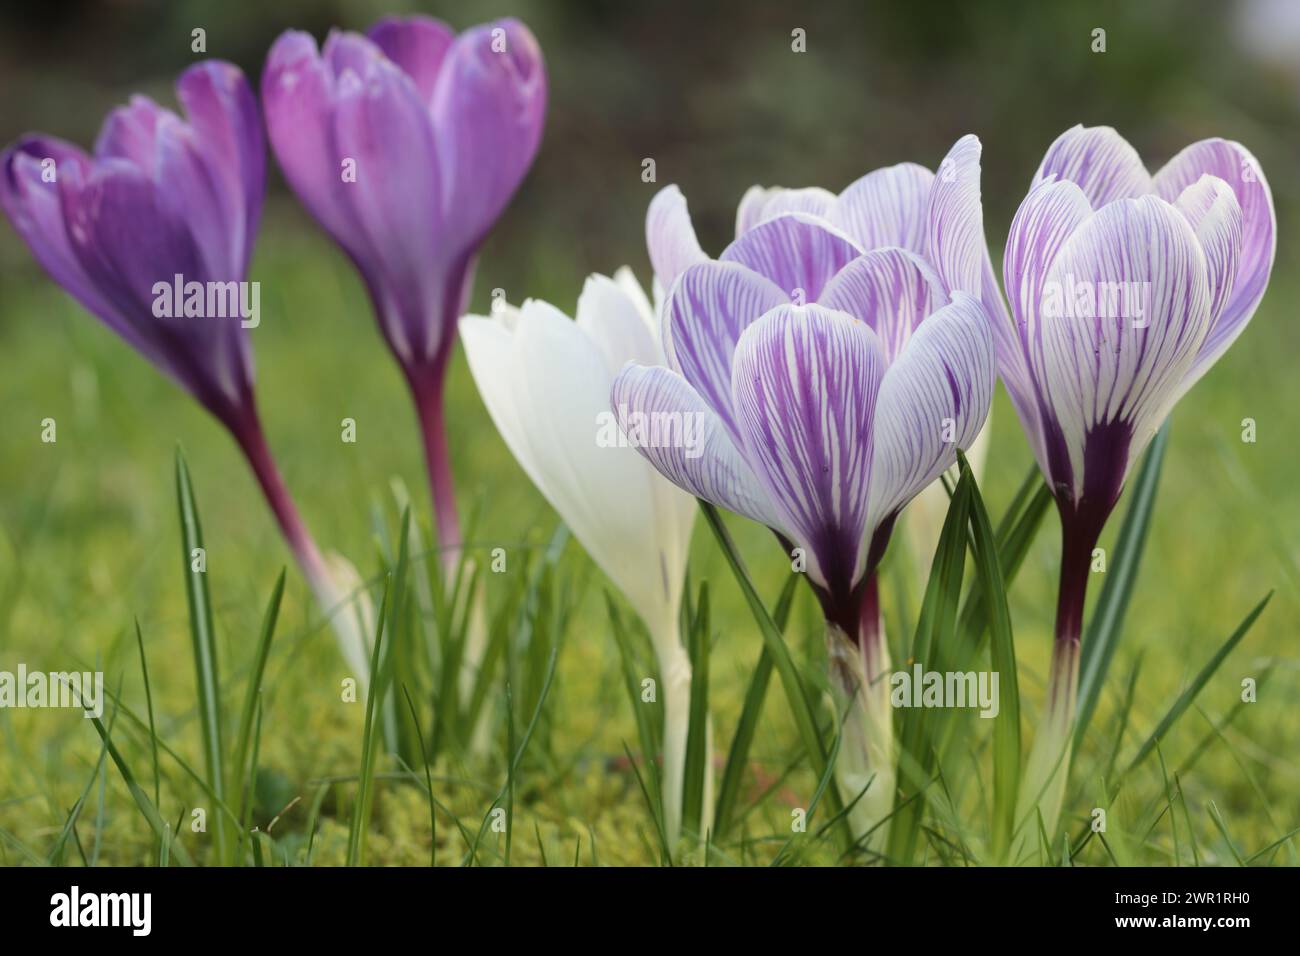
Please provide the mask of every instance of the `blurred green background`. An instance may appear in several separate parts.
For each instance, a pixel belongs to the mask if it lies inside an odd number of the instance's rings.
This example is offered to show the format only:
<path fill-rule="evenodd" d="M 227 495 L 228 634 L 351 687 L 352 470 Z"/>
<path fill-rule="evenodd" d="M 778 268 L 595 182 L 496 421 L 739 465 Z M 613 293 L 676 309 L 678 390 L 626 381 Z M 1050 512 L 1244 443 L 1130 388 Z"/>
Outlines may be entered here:
<path fill-rule="evenodd" d="M 0 15 L 0 141 L 37 129 L 89 146 L 106 111 L 140 91 L 171 107 L 174 76 L 191 61 L 190 30 L 205 28 L 209 55 L 232 60 L 256 79 L 270 43 L 284 29 L 363 29 L 384 13 L 422 10 L 461 28 L 504 14 L 523 18 L 545 50 L 551 93 L 545 140 L 533 171 L 482 251 L 472 310 L 486 311 L 493 287 L 513 301 L 540 296 L 571 313 L 585 275 L 627 264 L 648 281 L 642 222 L 649 198 L 667 182 L 683 187 L 705 248 L 717 254 L 732 235 L 736 201 L 751 183 L 843 187 L 870 169 L 910 159 L 933 168 L 961 134 L 982 138 L 985 225 L 996 264 L 1010 219 L 1048 143 L 1074 123 L 1116 126 L 1155 170 L 1187 143 L 1216 134 L 1246 143 L 1270 179 L 1279 215 L 1278 256 L 1270 289 L 1246 334 L 1179 406 L 1146 560 L 1102 708 L 1102 728 L 1138 653 L 1146 655 L 1132 721 L 1143 736 L 1253 603 L 1275 588 L 1273 603 L 1164 747 L 1176 763 L 1238 699 L 1240 680 L 1275 665 L 1270 682 L 1183 783 L 1195 811 L 1214 799 L 1242 849 L 1259 849 L 1300 823 L 1296 631 L 1300 600 L 1300 501 L 1294 482 L 1300 401 L 1296 211 L 1300 209 L 1300 4 L 1283 1 L 1108 3 L 857 4 L 538 2 L 218 4 L 180 1 L 8 5 Z M 129 702 L 142 700 L 131 623 L 138 617 L 151 655 L 162 734 L 185 754 L 198 755 L 172 466 L 175 444 L 185 446 L 205 524 L 223 660 L 233 674 L 247 661 L 269 585 L 289 556 L 238 452 L 215 422 L 48 281 L 7 225 L 0 246 L 0 669 L 102 662 Z M 371 512 L 398 476 L 428 515 L 421 451 L 407 395 L 351 266 L 287 192 L 274 166 L 251 278 L 262 281 L 263 321 L 253 336 L 261 413 L 282 470 L 319 542 L 374 570 Z M 571 768 L 529 811 L 558 846 L 588 832 L 611 862 L 644 861 L 644 810 L 627 778 L 611 782 L 605 760 L 635 735 L 595 575 L 563 652 L 553 720 Z M 272 812 L 316 778 L 355 771 L 361 712 L 332 705 L 343 668 L 329 633 L 307 628 L 307 590 L 292 568 L 284 633 L 272 659 L 263 751 L 280 789 L 265 798 Z M 99 751 L 87 721 L 51 712 L 0 712 L 0 862 L 18 862 L 59 830 Z M 458 354 L 449 379 L 450 434 L 461 501 L 486 505 L 475 547 L 539 545 L 556 520 L 499 440 Z M 701 521 L 692 566 L 718 590 L 714 709 L 719 734 L 729 735 L 760 640 Z M 1012 591 L 1027 715 L 1036 714 L 1049 643 L 1058 538 L 1053 515 Z M 429 835 L 419 797 L 381 793 L 376 856 L 383 862 L 419 862 Z M 1032 460 L 1010 407 L 999 393 L 985 494 L 996 518 Z M 112 776 L 100 862 L 134 862 L 149 854 L 150 837 Z M 763 531 L 736 521 L 731 524 L 766 593 L 775 593 L 784 564 Z M 755 756 L 775 762 L 790 743 L 783 700 L 773 691 Z M 1084 756 L 1075 775 L 1071 810 L 1085 815 L 1099 789 L 1095 757 Z M 358 443 L 339 442 L 341 418 L 357 419 Z M 40 443 L 43 418 L 58 420 L 58 444 Z M 1163 830 L 1141 858 L 1166 863 Z M 655 159 L 658 183 L 641 182 L 642 159 Z M 1258 442 L 1240 441 L 1245 417 L 1257 421 Z M 806 30 L 807 53 L 791 52 L 793 29 Z M 1106 30 L 1106 53 L 1092 53 L 1093 29 Z M 804 641 L 814 655 L 820 639 L 810 617 Z M 1154 769 L 1140 801 L 1162 786 Z"/>

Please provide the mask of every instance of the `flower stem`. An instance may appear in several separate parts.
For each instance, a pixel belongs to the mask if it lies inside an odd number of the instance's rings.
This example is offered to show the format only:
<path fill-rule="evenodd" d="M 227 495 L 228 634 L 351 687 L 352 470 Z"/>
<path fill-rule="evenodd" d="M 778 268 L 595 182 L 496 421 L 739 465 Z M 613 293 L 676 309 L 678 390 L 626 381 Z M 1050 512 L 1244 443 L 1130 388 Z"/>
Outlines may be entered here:
<path fill-rule="evenodd" d="M 662 793 L 666 831 L 670 847 L 675 845 L 680 836 L 683 813 L 685 771 L 690 725 L 690 707 L 692 672 L 688 655 L 680 642 L 676 627 L 661 629 L 661 634 L 656 636 L 655 643 L 663 689 L 664 713 L 663 742 L 663 778 Z M 711 732 L 706 728 L 706 757 L 704 765 L 703 799 L 700 826 L 702 833 L 710 828 L 713 805 L 713 786 Z"/>
<path fill-rule="evenodd" d="M 250 402 L 244 409 L 223 419 L 245 456 L 287 542 L 323 613 L 328 619 L 338 638 L 345 659 L 363 681 L 368 679 L 367 651 L 369 640 L 359 619 L 364 613 L 354 613 L 352 606 L 354 600 L 362 601 L 364 596 L 348 594 L 329 569 L 299 513 L 276 465 L 266 440 L 255 406 Z"/>
<path fill-rule="evenodd" d="M 1062 556 L 1054 641 L 1049 680 L 1043 713 L 1022 780 L 1016 814 L 1016 831 L 1011 853 L 1011 863 L 1024 863 L 1031 847 L 1037 844 L 1038 816 L 1050 840 L 1054 836 L 1068 778 L 1071 759 L 1083 614 L 1093 552 L 1104 520 L 1090 519 L 1086 512 L 1061 505 L 1062 527 Z"/>
<path fill-rule="evenodd" d="M 458 564 L 462 542 L 446 433 L 442 372 L 439 370 L 428 376 L 407 375 L 416 407 L 423 443 L 437 532 L 438 544 L 448 581 L 453 581 Z"/>

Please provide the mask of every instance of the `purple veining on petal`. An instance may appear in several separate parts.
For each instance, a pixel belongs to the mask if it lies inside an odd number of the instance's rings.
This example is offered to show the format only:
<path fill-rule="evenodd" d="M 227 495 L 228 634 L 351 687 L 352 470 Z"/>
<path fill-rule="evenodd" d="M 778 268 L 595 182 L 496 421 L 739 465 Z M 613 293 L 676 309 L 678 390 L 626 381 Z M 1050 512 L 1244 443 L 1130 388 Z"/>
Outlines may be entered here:
<path fill-rule="evenodd" d="M 844 311 L 866 323 L 877 334 L 888 362 L 894 362 L 913 333 L 931 313 L 948 299 L 935 273 L 914 253 L 897 247 L 874 249 L 852 261 L 832 277 L 818 298 L 818 303 L 828 308 Z"/>
<path fill-rule="evenodd" d="M 736 347 L 732 390 L 747 457 L 796 542 L 809 550 L 809 575 L 839 599 L 854 589 L 863 569 L 876 394 L 886 364 L 874 333 L 864 324 L 845 314 L 814 306 L 779 306 L 747 329 Z"/>
<path fill-rule="evenodd" d="M 734 440 L 740 442 L 732 400 L 731 384 L 733 355 L 736 343 L 746 328 L 768 311 L 788 300 L 786 294 L 771 281 L 737 263 L 708 261 L 691 266 L 676 281 L 663 312 L 664 352 L 671 366 L 683 375 L 721 420 Z"/>
<path fill-rule="evenodd" d="M 788 298 L 800 304 L 816 301 L 827 281 L 863 252 L 850 238 L 818 218 L 798 213 L 787 213 L 760 224 L 730 244 L 718 259 L 725 262 L 737 262 L 767 278 L 783 290 Z"/>

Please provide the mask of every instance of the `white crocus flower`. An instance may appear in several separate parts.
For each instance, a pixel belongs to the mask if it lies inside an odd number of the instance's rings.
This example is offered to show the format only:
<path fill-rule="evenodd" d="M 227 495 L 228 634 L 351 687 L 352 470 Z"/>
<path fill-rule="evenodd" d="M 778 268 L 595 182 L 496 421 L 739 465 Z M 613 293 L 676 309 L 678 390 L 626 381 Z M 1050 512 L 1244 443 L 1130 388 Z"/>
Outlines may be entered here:
<path fill-rule="evenodd" d="M 519 309 L 501 303 L 489 317 L 469 315 L 460 320 L 461 336 L 472 374 L 489 413 L 515 458 L 599 567 L 620 590 L 648 628 L 658 660 L 665 716 L 663 799 L 669 840 L 675 842 L 680 832 L 684 761 L 688 730 L 691 669 L 678 626 L 686 561 L 696 509 L 695 500 L 659 475 L 652 465 L 619 437 L 610 406 L 611 380 L 630 361 L 645 365 L 664 365 L 651 302 L 626 266 L 610 277 L 589 276 L 578 302 L 576 323 L 547 302 L 527 299 Z M 712 807 L 710 761 L 706 760 L 705 809 Z"/>

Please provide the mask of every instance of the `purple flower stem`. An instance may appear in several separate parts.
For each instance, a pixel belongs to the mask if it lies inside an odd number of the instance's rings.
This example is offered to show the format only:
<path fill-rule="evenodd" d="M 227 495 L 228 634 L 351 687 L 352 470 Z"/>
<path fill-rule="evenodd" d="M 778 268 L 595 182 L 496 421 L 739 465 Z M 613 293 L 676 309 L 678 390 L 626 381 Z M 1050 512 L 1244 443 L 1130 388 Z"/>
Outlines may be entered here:
<path fill-rule="evenodd" d="M 319 598 L 333 594 L 330 575 L 318 549 L 299 513 L 272 457 L 255 406 L 250 402 L 246 408 L 230 416 L 225 423 L 244 454 L 253 472 L 289 546 L 313 590 Z M 328 606 L 321 609 L 328 613 L 332 610 Z"/>
<path fill-rule="evenodd" d="M 444 568 L 448 575 L 454 575 L 458 563 L 462 543 L 446 432 L 445 411 L 441 371 L 427 377 L 411 374 L 408 378 L 415 403 L 423 442 L 437 532 L 437 538 Z"/>

